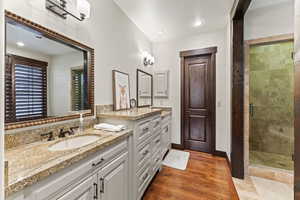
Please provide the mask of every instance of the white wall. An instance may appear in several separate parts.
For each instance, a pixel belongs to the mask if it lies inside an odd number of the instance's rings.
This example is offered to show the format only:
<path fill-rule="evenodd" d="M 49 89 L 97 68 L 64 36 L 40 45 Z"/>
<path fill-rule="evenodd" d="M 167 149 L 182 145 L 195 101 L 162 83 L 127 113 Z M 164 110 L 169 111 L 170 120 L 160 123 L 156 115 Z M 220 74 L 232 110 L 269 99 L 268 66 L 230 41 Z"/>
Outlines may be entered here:
<path fill-rule="evenodd" d="M 37 0 L 16 1 L 8 0 L 4 0 L 4 7 L 8 10 L 53 30 L 94 48 L 95 50 L 95 104 L 112 104 L 112 69 L 117 69 L 129 73 L 131 78 L 131 96 L 136 97 L 136 68 L 142 65 L 141 52 L 145 51 L 152 52 L 151 43 L 143 33 L 138 29 L 112 0 L 90 1 L 92 10 L 90 19 L 80 22 L 70 17 L 66 20 L 57 17 L 45 9 L 45 1 Z"/>
<path fill-rule="evenodd" d="M 49 111 L 48 115 L 53 116 L 61 116 L 70 113 L 71 109 L 71 68 L 78 67 L 83 67 L 84 61 L 83 52 L 78 51 L 71 53 L 57 56 L 53 56 L 51 60 L 51 65 L 49 68 L 49 88 L 50 95 L 49 103 L 50 101 Z"/>
<path fill-rule="evenodd" d="M 4 48 L 3 43 L 4 45 L 4 25 L 3 20 L 4 22 L 3 15 L 3 10 L 2 1 L 0 1 L 0 95 L 1 93 L 0 98 L 0 178 L 0 199 L 4 199 L 4 193 L 3 174 L 4 150 L 4 94 Z"/>
<path fill-rule="evenodd" d="M 248 10 L 245 16 L 245 40 L 254 39 L 271 36 L 283 34 L 287 34 L 294 33 L 294 5 L 293 0 L 289 2 L 275 5 L 262 8 L 252 10 Z"/>
<path fill-rule="evenodd" d="M 230 156 L 230 81 L 230 71 L 231 71 L 228 60 L 228 32 L 227 27 L 223 29 L 214 31 L 213 32 L 203 33 L 197 35 L 166 42 L 153 44 L 153 51 L 156 58 L 156 62 L 155 67 L 159 69 L 166 69 L 170 70 L 170 98 L 163 103 L 163 105 L 172 105 L 174 113 L 173 111 L 172 143 L 180 143 L 180 99 L 181 92 L 180 91 L 180 62 L 179 51 L 198 49 L 216 46 L 218 47 L 218 51 L 216 59 L 216 99 L 217 103 L 216 114 L 216 149 L 222 151 L 226 151 Z M 160 106 L 160 100 L 155 102 Z"/>
<path fill-rule="evenodd" d="M 6 45 L 6 52 L 10 54 L 16 55 L 33 59 L 41 61 L 47 62 L 49 63 L 51 59 L 51 56 L 49 55 L 42 54 L 38 52 L 34 52 L 30 50 L 23 48 L 18 47 L 11 45 Z"/>

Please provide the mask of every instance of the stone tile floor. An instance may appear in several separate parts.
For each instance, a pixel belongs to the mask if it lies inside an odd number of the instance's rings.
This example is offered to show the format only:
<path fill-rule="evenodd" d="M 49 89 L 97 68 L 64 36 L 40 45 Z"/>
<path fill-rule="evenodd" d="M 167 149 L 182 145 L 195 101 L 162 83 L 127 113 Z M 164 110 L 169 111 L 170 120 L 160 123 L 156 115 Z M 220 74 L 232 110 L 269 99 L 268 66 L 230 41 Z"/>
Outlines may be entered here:
<path fill-rule="evenodd" d="M 294 198 L 293 190 L 293 186 L 291 185 L 262 178 L 251 176 L 249 177 L 248 177 L 244 180 L 237 179 L 233 179 L 234 183 L 240 198 L 240 200 L 293 200 Z"/>

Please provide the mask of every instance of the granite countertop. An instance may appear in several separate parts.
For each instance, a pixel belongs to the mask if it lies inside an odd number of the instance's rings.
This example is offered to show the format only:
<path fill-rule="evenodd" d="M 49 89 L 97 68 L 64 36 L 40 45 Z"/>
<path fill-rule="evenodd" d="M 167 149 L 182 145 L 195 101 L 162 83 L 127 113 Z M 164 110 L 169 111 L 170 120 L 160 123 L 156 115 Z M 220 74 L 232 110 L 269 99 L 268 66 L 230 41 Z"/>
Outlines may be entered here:
<path fill-rule="evenodd" d="M 163 110 L 161 113 L 161 117 L 165 117 L 172 114 L 172 111 L 168 110 Z"/>
<path fill-rule="evenodd" d="M 83 147 L 75 149 L 63 151 L 49 151 L 48 147 L 56 143 L 61 140 L 65 140 L 66 138 L 48 142 L 46 141 L 37 142 L 7 150 L 5 153 L 5 160 L 8 161 L 8 184 L 5 188 L 5 195 L 8 196 L 14 193 L 22 190 L 26 187 L 36 183 L 39 181 L 44 179 L 52 174 L 57 172 L 85 158 L 102 149 L 118 142 L 128 137 L 132 134 L 132 130 L 126 130 L 119 132 L 108 132 L 92 129 L 84 131 L 83 135 L 99 135 L 100 139 L 93 143 Z M 67 138 L 78 137 L 78 135 L 67 137 Z"/>
<path fill-rule="evenodd" d="M 104 112 L 97 114 L 97 117 L 104 118 L 112 118 L 128 120 L 138 120 L 143 118 L 152 116 L 157 114 L 161 114 L 162 110 L 162 109 L 143 108 L 138 108 L 134 109 L 121 111 L 112 111 Z"/>

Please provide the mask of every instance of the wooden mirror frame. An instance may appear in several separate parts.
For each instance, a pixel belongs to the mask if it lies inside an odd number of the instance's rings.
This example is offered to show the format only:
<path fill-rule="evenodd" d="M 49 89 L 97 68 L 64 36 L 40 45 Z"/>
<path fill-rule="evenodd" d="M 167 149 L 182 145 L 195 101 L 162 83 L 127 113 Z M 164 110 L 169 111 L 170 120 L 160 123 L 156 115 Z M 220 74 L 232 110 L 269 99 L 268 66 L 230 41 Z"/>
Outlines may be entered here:
<path fill-rule="evenodd" d="M 67 37 L 40 25 L 24 18 L 17 15 L 9 11 L 5 11 L 5 21 L 6 23 L 8 18 L 17 22 L 41 33 L 46 37 L 69 45 L 88 52 L 87 58 L 88 64 L 87 62 L 88 69 L 87 82 L 88 82 L 87 86 L 88 90 L 88 102 L 90 106 L 91 113 L 84 114 L 84 117 L 93 116 L 94 114 L 94 49 L 81 43 Z M 9 130 L 34 126 L 53 123 L 63 121 L 69 120 L 76 119 L 81 116 L 77 114 L 73 114 L 75 115 L 70 115 L 58 117 L 54 117 L 42 119 L 27 121 L 21 122 L 5 123 L 5 130 Z M 6 48 L 5 51 L 6 53 Z"/>
<path fill-rule="evenodd" d="M 142 70 L 138 69 L 137 70 L 137 81 L 136 79 L 137 83 L 137 88 L 136 92 L 137 91 L 136 95 L 137 107 L 140 108 L 153 106 L 153 75 Z M 138 77 L 139 72 L 142 73 L 149 75 L 151 78 L 151 105 L 147 105 L 139 106 L 139 94 L 138 96 L 139 88 L 139 80 L 138 82 L 139 75 Z"/>

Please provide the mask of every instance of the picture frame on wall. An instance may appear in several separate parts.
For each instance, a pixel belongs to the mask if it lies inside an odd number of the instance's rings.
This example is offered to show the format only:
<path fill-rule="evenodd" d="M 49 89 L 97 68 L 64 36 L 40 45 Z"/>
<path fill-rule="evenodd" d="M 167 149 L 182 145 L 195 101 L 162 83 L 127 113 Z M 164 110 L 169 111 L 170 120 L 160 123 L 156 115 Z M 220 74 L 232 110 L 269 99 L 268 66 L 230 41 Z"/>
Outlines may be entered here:
<path fill-rule="evenodd" d="M 113 84 L 113 102 L 114 111 L 126 110 L 130 109 L 130 83 L 129 74 L 116 70 L 111 71 L 113 72 L 113 78 L 112 76 Z"/>

